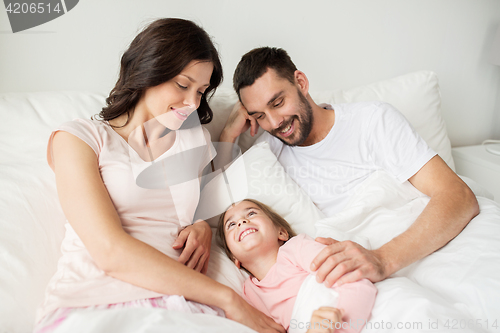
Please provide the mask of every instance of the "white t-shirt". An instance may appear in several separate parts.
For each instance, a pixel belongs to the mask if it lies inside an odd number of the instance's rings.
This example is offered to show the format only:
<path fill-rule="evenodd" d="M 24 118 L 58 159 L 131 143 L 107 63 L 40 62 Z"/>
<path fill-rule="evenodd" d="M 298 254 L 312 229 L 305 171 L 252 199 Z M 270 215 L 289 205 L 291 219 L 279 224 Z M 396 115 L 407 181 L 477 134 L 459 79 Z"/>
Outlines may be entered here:
<path fill-rule="evenodd" d="M 436 154 L 418 134 L 400 112 L 389 104 L 381 102 L 363 102 L 361 103 L 337 104 L 325 108 L 335 110 L 335 122 L 327 136 L 321 141 L 310 146 L 299 146 L 291 147 L 284 144 L 278 139 L 266 132 L 255 142 L 267 141 L 271 149 L 292 179 L 306 192 L 321 211 L 327 216 L 331 216 L 343 209 L 360 184 L 376 170 L 383 169 L 403 183 L 416 173 Z"/>

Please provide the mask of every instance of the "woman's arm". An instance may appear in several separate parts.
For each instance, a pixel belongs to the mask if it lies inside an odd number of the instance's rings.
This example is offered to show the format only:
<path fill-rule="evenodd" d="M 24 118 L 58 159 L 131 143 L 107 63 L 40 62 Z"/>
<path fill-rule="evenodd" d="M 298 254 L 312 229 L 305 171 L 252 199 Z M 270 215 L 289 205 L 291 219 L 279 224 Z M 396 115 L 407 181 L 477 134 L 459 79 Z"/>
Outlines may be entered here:
<path fill-rule="evenodd" d="M 57 132 L 53 139 L 53 162 L 58 193 L 62 208 L 69 222 L 82 241 L 99 268 L 109 275 L 121 280 L 162 294 L 183 296 L 189 300 L 218 307 L 224 310 L 227 317 L 257 330 L 270 332 L 283 331 L 274 321 L 251 307 L 231 289 L 187 267 L 150 246 L 134 238 L 125 232 L 105 186 L 101 178 L 96 154 L 88 145 L 75 136 L 66 132 Z"/>

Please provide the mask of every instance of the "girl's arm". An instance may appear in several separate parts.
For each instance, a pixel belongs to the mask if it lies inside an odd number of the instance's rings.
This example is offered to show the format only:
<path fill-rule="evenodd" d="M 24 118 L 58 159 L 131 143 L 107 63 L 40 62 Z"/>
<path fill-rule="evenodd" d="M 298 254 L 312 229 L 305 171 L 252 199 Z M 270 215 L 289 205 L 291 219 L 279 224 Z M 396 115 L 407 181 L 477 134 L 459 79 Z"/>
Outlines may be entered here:
<path fill-rule="evenodd" d="M 55 134 L 53 140 L 53 162 L 58 193 L 62 208 L 70 224 L 78 235 L 96 263 L 106 274 L 121 280 L 162 294 L 183 296 L 189 300 L 218 307 L 224 310 L 227 317 L 246 325 L 260 332 L 284 332 L 284 330 L 271 319 L 250 306 L 231 289 L 187 267 L 150 246 L 134 238 L 125 232 L 99 172 L 98 160 L 93 150 L 83 141 L 69 133 L 60 131 Z"/>

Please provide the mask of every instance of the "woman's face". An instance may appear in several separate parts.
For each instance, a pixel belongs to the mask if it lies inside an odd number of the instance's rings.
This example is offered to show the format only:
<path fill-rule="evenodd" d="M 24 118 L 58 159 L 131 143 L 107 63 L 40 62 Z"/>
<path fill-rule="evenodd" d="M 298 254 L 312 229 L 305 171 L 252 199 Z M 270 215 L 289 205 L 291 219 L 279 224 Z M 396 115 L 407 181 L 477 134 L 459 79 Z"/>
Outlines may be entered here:
<path fill-rule="evenodd" d="M 194 60 L 187 65 L 180 74 L 168 81 L 157 86 L 147 89 L 137 106 L 134 113 L 138 112 L 142 113 L 146 121 L 155 119 L 164 126 L 172 130 L 177 130 L 192 112 L 199 107 L 202 95 L 209 86 L 213 68 L 212 62 Z"/>

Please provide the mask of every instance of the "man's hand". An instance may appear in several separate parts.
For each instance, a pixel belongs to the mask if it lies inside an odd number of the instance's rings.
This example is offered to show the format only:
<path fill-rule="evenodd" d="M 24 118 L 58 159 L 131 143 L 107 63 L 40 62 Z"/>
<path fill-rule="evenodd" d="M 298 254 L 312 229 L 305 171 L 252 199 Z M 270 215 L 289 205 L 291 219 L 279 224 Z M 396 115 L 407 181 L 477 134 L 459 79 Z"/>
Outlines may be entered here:
<path fill-rule="evenodd" d="M 335 331 L 336 323 L 342 323 L 342 318 L 344 314 L 344 311 L 340 309 L 329 307 L 321 307 L 314 311 L 310 323 L 311 328 L 305 333 L 334 333 Z M 337 325 L 338 328 L 342 326 Z"/>
<path fill-rule="evenodd" d="M 221 133 L 219 140 L 221 142 L 230 142 L 234 143 L 237 137 L 244 132 L 251 128 L 251 132 L 250 133 L 252 137 L 257 133 L 259 126 L 254 118 L 248 115 L 247 111 L 242 104 L 238 101 L 233 108 L 232 112 L 229 116 L 224 128 Z"/>
<path fill-rule="evenodd" d="M 182 230 L 181 231 L 172 246 L 175 249 L 183 249 L 178 261 L 186 266 L 204 274 L 207 272 L 211 246 L 212 232 L 210 227 L 206 221 L 198 220 L 196 222 Z"/>
<path fill-rule="evenodd" d="M 325 282 L 326 287 L 330 287 L 335 284 L 339 286 L 346 283 L 355 282 L 365 278 L 375 283 L 384 279 L 388 276 L 386 267 L 380 254 L 376 251 L 367 250 L 355 242 L 349 241 L 344 241 L 340 242 L 329 238 L 317 237 L 316 241 L 328 246 L 318 254 L 311 264 L 311 271 L 317 271 L 316 280 L 320 283 Z"/>

